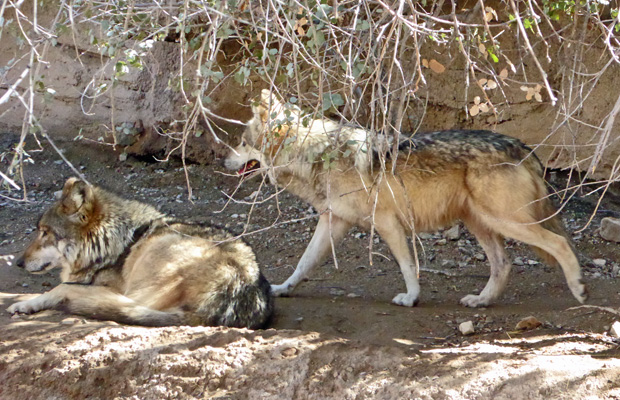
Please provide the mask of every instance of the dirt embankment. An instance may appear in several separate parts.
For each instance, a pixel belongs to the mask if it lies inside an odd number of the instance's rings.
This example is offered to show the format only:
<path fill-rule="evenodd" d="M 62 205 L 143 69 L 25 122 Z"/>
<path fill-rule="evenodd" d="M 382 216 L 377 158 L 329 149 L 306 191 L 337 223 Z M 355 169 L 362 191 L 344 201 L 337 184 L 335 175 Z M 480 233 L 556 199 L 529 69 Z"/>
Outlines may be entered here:
<path fill-rule="evenodd" d="M 494 39 L 505 55 L 491 67 L 506 74 L 491 75 L 482 61 L 475 78 L 468 75 L 469 68 L 457 44 L 446 45 L 427 40 L 421 43 L 421 58 L 442 64 L 443 69 L 424 68 L 425 83 L 416 89 L 416 101 L 405 112 L 404 132 L 414 129 L 419 125 L 422 130 L 455 128 L 470 129 L 490 129 L 519 138 L 536 148 L 537 155 L 555 169 L 578 165 L 583 170 L 587 169 L 601 136 L 601 128 L 614 108 L 620 88 L 618 65 L 608 62 L 608 51 L 596 27 L 590 27 L 571 43 L 559 41 L 557 34 L 561 29 L 540 24 L 546 42 L 537 37 L 532 45 L 542 68 L 563 105 L 554 105 L 542 86 L 540 69 L 526 50 L 519 36 L 508 30 Z M 180 155 L 183 122 L 193 118 L 188 115 L 189 93 L 195 93 L 198 69 L 194 60 L 180 59 L 180 43 L 157 41 L 149 48 L 139 48 L 134 41 L 127 41 L 114 58 L 91 42 L 91 35 L 105 42 L 101 26 L 92 22 L 71 25 L 71 29 L 62 30 L 44 55 L 45 64 L 40 64 L 34 111 L 43 126 L 53 137 L 71 139 L 80 135 L 89 139 L 111 141 L 113 133 L 129 154 L 163 154 L 174 150 Z M 209 108 L 213 114 L 230 120 L 214 119 L 210 130 L 200 116 L 198 127 L 187 135 L 184 154 L 189 160 L 208 163 L 226 148 L 215 137 L 232 141 L 243 127 L 229 120 L 245 121 L 250 118 L 249 101 L 266 85 L 259 76 L 251 76 L 252 85 L 241 86 L 232 78 L 234 57 L 240 50 L 235 38 L 222 43 L 221 52 L 216 59 L 226 78 L 209 91 Z M 0 43 L 0 66 L 11 66 L 2 77 L 1 95 L 27 68 L 29 48 L 8 31 Z M 617 120 L 605 145 L 601 149 L 601 161 L 592 177 L 608 179 L 620 151 L 620 141 L 616 140 Z M 19 99 L 13 96 L 2 110 L 1 130 L 20 131 L 25 110 Z M 130 68 L 125 75 L 115 77 L 118 61 L 123 59 L 123 52 L 129 49 L 144 51 L 143 69 Z M 308 108 L 316 106 L 317 96 L 303 96 L 316 91 L 308 78 L 300 82 L 302 93 L 287 93 L 304 99 L 302 106 Z M 58 12 L 57 5 L 50 3 L 39 8 L 37 18 L 41 26 L 51 25 Z M 487 103 L 486 95 L 496 108 L 473 115 L 470 110 L 478 102 Z M 416 68 L 414 54 L 402 60 L 403 69 L 408 72 Z M 33 14 L 31 2 L 24 2 L 19 10 L 31 19 Z M 506 3 L 488 0 L 484 3 L 498 11 L 506 9 Z M 495 83 L 482 91 L 473 81 L 492 79 Z M 466 14 L 478 2 L 470 1 L 459 5 Z M 375 101 L 368 91 L 359 101 Z M 581 55 L 574 69 L 566 67 L 573 64 L 575 55 Z M 367 116 L 356 116 L 355 120 L 363 124 Z M 179 89 L 181 75 L 185 79 L 183 92 Z M 362 114 L 371 109 L 370 104 L 363 104 Z M 338 92 L 338 85 L 331 81 L 329 87 Z M 21 92 L 29 80 L 24 80 L 18 87 Z M 580 78 L 589 76 L 596 79 L 580 82 Z"/>

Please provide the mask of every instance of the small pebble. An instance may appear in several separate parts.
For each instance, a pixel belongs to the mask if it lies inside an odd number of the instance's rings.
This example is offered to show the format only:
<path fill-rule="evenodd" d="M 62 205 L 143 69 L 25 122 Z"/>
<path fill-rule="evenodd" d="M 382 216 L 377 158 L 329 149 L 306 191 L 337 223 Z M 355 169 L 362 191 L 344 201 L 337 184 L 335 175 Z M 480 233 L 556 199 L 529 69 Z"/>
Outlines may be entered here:
<path fill-rule="evenodd" d="M 536 318 L 532 316 L 525 318 L 518 322 L 515 328 L 517 330 L 531 330 L 536 328 L 542 325 L 542 323 Z"/>
<path fill-rule="evenodd" d="M 592 260 L 593 264 L 597 266 L 598 267 L 604 267 L 607 263 L 608 262 L 604 259 L 600 259 L 600 258 L 598 259 L 594 259 Z"/>
<path fill-rule="evenodd" d="M 285 349 L 281 352 L 282 355 L 286 357 L 290 357 L 296 355 L 298 351 L 296 348 L 291 348 L 293 347 Z"/>
<path fill-rule="evenodd" d="M 461 323 L 458 328 L 462 335 L 470 335 L 474 333 L 475 331 L 474 326 L 472 321 L 467 321 L 462 323 Z"/>
<path fill-rule="evenodd" d="M 612 325 L 610 330 L 610 334 L 611 336 L 616 338 L 620 338 L 620 321 L 615 321 Z"/>

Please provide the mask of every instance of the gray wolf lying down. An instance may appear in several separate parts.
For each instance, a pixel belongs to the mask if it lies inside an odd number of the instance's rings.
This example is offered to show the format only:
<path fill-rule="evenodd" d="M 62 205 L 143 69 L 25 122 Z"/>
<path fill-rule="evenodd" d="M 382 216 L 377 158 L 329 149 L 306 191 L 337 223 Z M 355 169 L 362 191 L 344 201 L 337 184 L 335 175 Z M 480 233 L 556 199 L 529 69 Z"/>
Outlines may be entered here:
<path fill-rule="evenodd" d="M 107 191 L 71 177 L 65 184 L 60 199 L 45 212 L 38 223 L 36 237 L 16 263 L 31 273 L 38 273 L 60 266 L 62 284 L 33 299 L 16 303 L 7 308 L 10 313 L 32 313 L 47 309 L 58 309 L 96 319 L 116 321 L 120 323 L 150 326 L 189 325 L 217 325 L 254 328 L 263 327 L 269 320 L 273 307 L 269 284 L 260 271 L 251 248 L 240 240 L 235 240 L 228 233 L 211 227 L 180 222 L 167 217 L 148 205 L 135 201 L 123 199 Z"/>

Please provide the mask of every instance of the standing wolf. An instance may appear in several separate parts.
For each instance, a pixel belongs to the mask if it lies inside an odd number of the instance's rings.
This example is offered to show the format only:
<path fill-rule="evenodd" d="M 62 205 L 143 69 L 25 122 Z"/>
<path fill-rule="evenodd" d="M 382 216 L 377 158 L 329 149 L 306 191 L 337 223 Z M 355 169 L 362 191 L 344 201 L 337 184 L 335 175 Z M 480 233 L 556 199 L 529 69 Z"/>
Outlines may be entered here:
<path fill-rule="evenodd" d="M 259 101 L 252 106 L 254 116 L 249 122 L 241 143 L 225 160 L 226 167 L 245 175 L 264 168 L 273 183 L 285 188 L 314 206 L 321 214 L 316 230 L 295 271 L 283 284 L 271 286 L 274 295 L 287 295 L 330 253 L 331 243 L 337 244 L 354 224 L 367 229 L 374 227 L 390 248 L 404 276 L 407 291 L 396 296 L 392 303 L 410 307 L 417 303 L 420 289 L 406 234 L 438 229 L 460 219 L 478 240 L 486 253 L 491 267 L 490 279 L 479 295 L 470 294 L 461 299 L 461 303 L 471 307 L 486 306 L 499 297 L 507 283 L 511 264 L 504 252 L 504 237 L 514 238 L 533 246 L 549 259 L 557 261 L 562 268 L 571 291 L 580 303 L 588 297 L 581 279 L 580 266 L 548 196 L 540 163 L 530 149 L 517 139 L 487 131 L 443 131 L 415 135 L 411 138 L 401 137 L 396 155 L 386 151 L 395 147 L 387 141 L 371 144 L 369 132 L 361 128 L 345 126 L 330 120 L 304 118 L 296 107 L 288 107 L 264 89 Z"/>
<path fill-rule="evenodd" d="M 113 194 L 71 177 L 65 184 L 59 200 L 43 214 L 38 224 L 37 236 L 16 264 L 32 273 L 39 273 L 60 266 L 62 284 L 33 299 L 16 303 L 7 308 L 10 313 L 31 313 L 53 308 L 63 309 L 70 313 L 98 319 L 145 326 L 196 325 L 220 325 L 234 327 L 258 328 L 264 326 L 270 317 L 273 307 L 269 284 L 260 271 L 251 248 L 240 240 L 234 240 L 229 234 L 213 228 L 179 222 L 165 216 L 150 206 L 136 201 L 122 199 Z"/>

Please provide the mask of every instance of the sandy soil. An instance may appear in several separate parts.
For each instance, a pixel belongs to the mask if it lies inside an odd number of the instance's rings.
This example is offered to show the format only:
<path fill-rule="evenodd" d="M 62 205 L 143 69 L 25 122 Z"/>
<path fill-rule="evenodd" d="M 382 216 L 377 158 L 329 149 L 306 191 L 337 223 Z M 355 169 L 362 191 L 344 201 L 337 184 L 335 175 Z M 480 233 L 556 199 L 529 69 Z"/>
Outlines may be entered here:
<path fill-rule="evenodd" d="M 421 398 L 425 399 L 604 398 L 620 399 L 620 366 L 618 341 L 606 334 L 613 322 L 620 318 L 619 245 L 602 240 L 595 231 L 602 216 L 619 215 L 620 205 L 610 194 L 590 227 L 574 236 L 591 296 L 588 304 L 616 309 L 616 314 L 597 308 L 578 308 L 559 269 L 538 263 L 533 253 L 520 243 L 506 243 L 516 263 L 505 296 L 493 307 L 469 310 L 457 304 L 461 296 L 481 290 L 488 277 L 488 266 L 476 241 L 462 228 L 458 240 L 446 239 L 441 231 L 422 236 L 421 305 L 411 309 L 390 305 L 393 295 L 405 289 L 402 277 L 386 246 L 376 239 L 371 266 L 368 255 L 368 235 L 353 229 L 337 251 L 338 269 L 330 259 L 290 297 L 276 299 L 276 314 L 269 330 L 257 331 L 216 328 L 152 328 L 128 327 L 50 312 L 13 317 L 3 310 L 19 297 L 45 291 L 58 283 L 57 273 L 30 275 L 11 264 L 6 256 L 0 263 L 0 399 L 55 399 L 269 398 L 286 399 Z M 188 201 L 185 174 L 178 159 L 160 164 L 132 158 L 121 162 L 111 148 L 80 142 L 61 143 L 64 153 L 91 181 L 130 197 L 159 206 L 163 211 L 191 220 L 216 222 L 239 234 L 245 230 L 268 280 L 279 284 L 292 272 L 313 231 L 317 215 L 309 206 L 284 192 L 273 198 L 273 188 L 260 185 L 260 178 L 248 181 L 238 188 L 238 180 L 216 166 L 189 165 L 188 171 L 193 193 L 193 203 Z M 17 255 L 25 246 L 41 212 L 52 202 L 53 194 L 72 173 L 48 147 L 43 152 L 30 151 L 34 163 L 26 165 L 25 174 L 31 202 L 15 202 L 0 198 L 0 256 Z M 571 233 L 584 226 L 598 198 L 586 197 L 572 199 L 563 215 Z M 525 333 L 515 331 L 515 325 L 527 316 L 535 316 L 543 326 Z M 471 320 L 477 331 L 469 337 L 458 333 L 459 323 Z M 274 198 L 257 206 L 249 204 L 257 190 L 256 199 Z M 1 146 L 7 149 L 14 137 L 3 135 Z M 562 175 L 552 176 L 551 181 L 561 185 Z"/>

